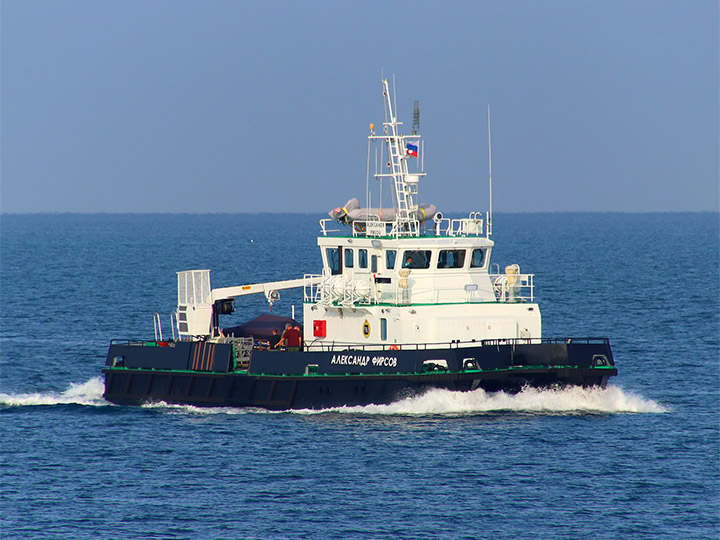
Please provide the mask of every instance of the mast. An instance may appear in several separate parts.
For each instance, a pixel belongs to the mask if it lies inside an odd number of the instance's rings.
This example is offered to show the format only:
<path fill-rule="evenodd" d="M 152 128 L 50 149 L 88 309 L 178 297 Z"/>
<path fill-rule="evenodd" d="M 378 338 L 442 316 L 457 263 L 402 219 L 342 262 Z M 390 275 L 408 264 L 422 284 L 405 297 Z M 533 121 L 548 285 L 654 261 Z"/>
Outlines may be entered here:
<path fill-rule="evenodd" d="M 489 209 L 487 221 L 487 237 L 489 238 L 492 234 L 492 170 L 491 147 L 491 141 L 490 118 L 490 106 L 488 103 L 488 139 L 489 155 L 488 153 L 489 161 Z"/>
<path fill-rule="evenodd" d="M 403 124 L 397 120 L 393 97 L 391 97 L 388 80 L 382 79 L 383 97 L 385 105 L 385 121 L 383 126 L 384 136 L 376 136 L 372 133 L 369 139 L 380 139 L 385 142 L 388 154 L 387 173 L 380 173 L 375 175 L 379 180 L 387 176 L 392 180 L 395 194 L 396 217 L 395 222 L 397 234 L 415 236 L 419 235 L 419 223 L 417 217 L 418 206 L 415 200 L 415 196 L 418 192 L 418 178 L 422 173 L 409 175 L 407 160 L 411 157 L 416 157 L 420 138 L 418 134 L 407 136 L 400 134 L 398 128 Z M 411 151 L 408 147 L 408 143 L 413 145 L 416 149 Z"/>

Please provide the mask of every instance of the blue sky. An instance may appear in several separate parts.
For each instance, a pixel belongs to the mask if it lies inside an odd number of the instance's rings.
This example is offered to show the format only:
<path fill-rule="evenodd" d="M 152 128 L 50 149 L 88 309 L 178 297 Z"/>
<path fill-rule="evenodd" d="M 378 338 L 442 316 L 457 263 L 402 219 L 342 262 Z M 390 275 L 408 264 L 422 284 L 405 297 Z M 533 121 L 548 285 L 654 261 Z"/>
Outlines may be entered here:
<path fill-rule="evenodd" d="M 1 1 L 1 146 L 0 211 L 5 212 L 326 212 L 365 190 L 368 124 L 382 122 L 381 70 L 396 76 L 399 114 L 410 132 L 413 100 L 419 100 L 427 177 L 421 184 L 422 201 L 436 204 L 444 212 L 487 209 L 487 104 L 492 107 L 494 211 L 504 212 L 565 211 L 717 211 L 720 203 L 718 169 L 718 3 L 714 1 L 450 1 L 446 2 L 226 1 Z"/>

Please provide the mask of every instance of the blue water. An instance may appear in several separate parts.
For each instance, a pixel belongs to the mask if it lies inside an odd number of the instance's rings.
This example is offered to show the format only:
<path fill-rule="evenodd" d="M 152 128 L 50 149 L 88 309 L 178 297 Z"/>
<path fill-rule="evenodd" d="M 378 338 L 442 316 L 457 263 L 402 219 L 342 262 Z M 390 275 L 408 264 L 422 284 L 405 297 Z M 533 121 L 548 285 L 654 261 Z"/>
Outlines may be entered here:
<path fill-rule="evenodd" d="M 272 412 L 250 409 L 205 409 L 157 405 L 129 409 L 104 403 L 99 375 L 110 338 L 153 337 L 152 314 L 159 311 L 165 323 L 176 302 L 176 270 L 210 267 L 214 287 L 297 277 L 320 270 L 315 237 L 319 215 L 0 215 L 1 264 L 0 411 L 1 446 L 0 538 L 9 539 L 399 538 L 578 539 L 716 538 L 720 535 L 719 344 L 719 215 L 711 214 L 498 214 L 495 219 L 495 263 L 519 263 L 523 272 L 534 272 L 546 336 L 610 336 L 620 374 L 605 390 L 526 391 L 518 395 L 436 392 L 390 405 L 321 411 Z M 242 312 L 225 319 L 228 326 L 268 310 L 263 298 L 238 301 Z M 293 304 L 301 308 L 300 293 L 286 292 L 273 310 L 287 316 Z"/>

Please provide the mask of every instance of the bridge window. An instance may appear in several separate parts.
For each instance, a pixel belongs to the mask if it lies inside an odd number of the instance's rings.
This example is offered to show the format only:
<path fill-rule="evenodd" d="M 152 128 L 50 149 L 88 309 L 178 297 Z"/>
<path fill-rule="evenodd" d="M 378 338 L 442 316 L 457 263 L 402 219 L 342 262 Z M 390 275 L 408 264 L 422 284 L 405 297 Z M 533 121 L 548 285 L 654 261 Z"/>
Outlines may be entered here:
<path fill-rule="evenodd" d="M 455 250 L 440 250 L 438 259 L 437 268 L 451 268 L 455 269 L 464 267 L 464 263 L 466 251 L 467 250 L 461 249 Z"/>
<path fill-rule="evenodd" d="M 481 268 L 485 266 L 486 253 L 486 249 L 474 249 L 472 255 L 471 264 L 471 268 Z"/>
<path fill-rule="evenodd" d="M 378 269 L 378 256 L 376 255 L 372 255 L 371 260 L 371 272 L 373 273 L 377 273 Z"/>
<path fill-rule="evenodd" d="M 359 249 L 358 252 L 358 267 L 360 268 L 367 269 L 368 265 L 368 254 L 367 249 Z"/>
<path fill-rule="evenodd" d="M 353 268 L 354 263 L 353 256 L 353 250 L 349 248 L 344 249 L 345 268 Z"/>
<path fill-rule="evenodd" d="M 394 269 L 396 257 L 396 250 L 387 250 L 386 253 L 386 269 L 390 270 Z"/>
<path fill-rule="evenodd" d="M 330 269 L 332 275 L 337 275 L 341 273 L 340 256 L 340 252 L 339 248 L 326 248 L 327 265 Z"/>
<path fill-rule="evenodd" d="M 408 250 L 404 252 L 403 259 L 403 268 L 420 269 L 428 269 L 430 265 L 431 250 Z"/>

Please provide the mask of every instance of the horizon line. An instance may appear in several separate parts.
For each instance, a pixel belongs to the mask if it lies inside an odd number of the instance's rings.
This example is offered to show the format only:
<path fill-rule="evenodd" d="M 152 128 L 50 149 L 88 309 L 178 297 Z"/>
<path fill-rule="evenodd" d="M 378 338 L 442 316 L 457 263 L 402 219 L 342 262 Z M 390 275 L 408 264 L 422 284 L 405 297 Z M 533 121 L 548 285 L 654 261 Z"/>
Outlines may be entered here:
<path fill-rule="evenodd" d="M 205 212 L 168 212 L 162 211 L 156 212 L 150 211 L 144 212 L 122 211 L 49 211 L 27 212 L 7 212 L 0 210 L 0 216 L 62 215 L 135 215 L 139 216 L 146 215 L 264 215 L 315 215 L 321 212 L 274 212 L 270 211 L 238 212 L 209 211 Z M 535 211 L 506 211 L 494 212 L 493 215 L 516 214 L 687 214 L 720 213 L 720 209 L 713 209 L 709 210 L 557 210 Z M 465 214 L 469 211 L 458 210 L 444 212 L 448 214 Z"/>

